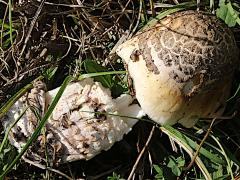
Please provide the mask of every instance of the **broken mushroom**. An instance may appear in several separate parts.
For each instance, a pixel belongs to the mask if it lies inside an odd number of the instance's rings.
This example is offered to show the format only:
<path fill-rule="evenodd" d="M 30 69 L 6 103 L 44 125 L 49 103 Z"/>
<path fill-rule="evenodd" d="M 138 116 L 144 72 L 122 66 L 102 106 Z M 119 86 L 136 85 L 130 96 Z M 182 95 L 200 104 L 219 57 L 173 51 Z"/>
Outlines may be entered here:
<path fill-rule="evenodd" d="M 133 99 L 130 95 L 124 94 L 113 100 L 109 89 L 103 87 L 100 82 L 95 82 L 90 78 L 81 81 L 75 82 L 67 86 L 52 114 L 48 120 L 45 127 L 37 140 L 27 152 L 25 158 L 41 163 L 45 156 L 46 149 L 52 162 L 61 163 L 83 159 L 87 160 L 92 158 L 104 150 L 108 150 L 116 141 L 120 141 L 123 137 L 123 135 L 128 133 L 136 122 L 138 117 L 142 117 L 144 115 L 140 108 L 137 104 L 132 104 Z M 11 130 L 9 137 L 10 142 L 20 151 L 26 143 L 28 139 L 32 134 L 37 126 L 38 122 L 37 118 L 33 112 L 34 110 L 41 114 L 48 106 L 60 88 L 58 88 L 44 93 L 45 86 L 39 82 L 32 90 L 14 104 L 4 118 L 3 123 L 5 128 L 10 126 L 20 115 L 26 107 L 29 107 L 23 116 Z"/>

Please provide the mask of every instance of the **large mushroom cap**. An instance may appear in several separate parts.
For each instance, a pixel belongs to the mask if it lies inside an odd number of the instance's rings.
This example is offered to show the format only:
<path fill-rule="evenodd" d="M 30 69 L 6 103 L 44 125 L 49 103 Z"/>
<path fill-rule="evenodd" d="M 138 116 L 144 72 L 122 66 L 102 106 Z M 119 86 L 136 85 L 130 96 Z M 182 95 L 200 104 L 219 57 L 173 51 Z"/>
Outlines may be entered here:
<path fill-rule="evenodd" d="M 234 70 L 238 65 L 237 61 L 238 53 L 237 47 L 232 33 L 229 28 L 214 16 L 206 13 L 194 11 L 178 12 L 161 20 L 155 25 L 140 32 L 134 37 L 118 47 L 117 53 L 128 66 L 129 73 L 133 80 L 138 101 L 145 112 L 151 118 L 158 123 L 163 124 L 174 124 L 178 122 L 187 127 L 192 127 L 198 118 L 203 117 L 208 117 L 212 118 L 221 115 L 224 108 L 222 108 L 229 94 Z"/>
<path fill-rule="evenodd" d="M 46 150 L 50 159 L 51 157 L 53 162 L 61 163 L 79 160 L 82 159 L 87 160 L 92 158 L 104 150 L 108 150 L 116 141 L 120 141 L 123 137 L 123 135 L 128 133 L 137 121 L 136 118 L 141 118 L 144 114 L 141 109 L 137 104 L 132 104 L 133 99 L 130 95 L 124 94 L 116 99 L 113 99 L 109 89 L 103 87 L 99 82 L 94 82 L 91 78 L 68 85 L 51 115 L 46 124 L 45 130 L 38 138 L 38 139 L 27 152 L 26 157 L 35 161 L 39 161 L 45 158 Z M 32 135 L 38 123 L 36 117 L 32 111 L 29 109 L 11 130 L 9 137 L 10 142 L 20 151 L 26 143 L 28 138 Z M 26 103 L 26 99 L 31 102 L 31 106 L 38 109 L 39 105 L 33 96 L 40 94 L 38 90 L 32 89 L 26 98 L 19 99 L 8 112 L 3 122 L 4 126 L 7 127 L 15 121 L 29 104 Z M 47 107 L 51 101 L 52 101 L 59 89 L 59 88 L 46 92 L 45 97 L 42 95 L 40 99 L 42 99 L 41 104 L 42 106 L 44 102 Z M 29 100 L 30 96 L 34 98 Z"/>

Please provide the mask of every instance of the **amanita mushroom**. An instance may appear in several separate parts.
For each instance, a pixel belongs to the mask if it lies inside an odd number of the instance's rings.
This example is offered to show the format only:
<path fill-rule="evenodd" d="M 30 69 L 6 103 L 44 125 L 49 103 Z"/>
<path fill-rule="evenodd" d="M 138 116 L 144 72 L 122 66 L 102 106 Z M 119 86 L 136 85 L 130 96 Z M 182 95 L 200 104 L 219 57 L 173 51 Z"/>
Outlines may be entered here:
<path fill-rule="evenodd" d="M 45 131 L 38 138 L 37 142 L 34 143 L 25 156 L 26 158 L 41 162 L 41 159 L 44 159 L 46 148 L 50 157 L 54 163 L 63 163 L 83 159 L 87 160 L 92 158 L 104 150 L 108 150 L 116 141 L 120 141 L 123 137 L 123 135 L 128 133 L 137 120 L 129 117 L 142 117 L 144 114 L 141 109 L 137 104 L 132 104 L 133 99 L 130 95 L 124 94 L 116 99 L 113 99 L 109 89 L 103 87 L 99 82 L 94 82 L 91 78 L 73 83 L 67 86 L 63 94 L 46 124 Z M 44 93 L 44 85 L 38 83 L 36 87 L 28 94 L 17 101 L 9 111 L 5 117 L 3 123 L 6 128 L 17 119 L 25 108 L 30 106 L 41 114 L 42 109 L 46 109 L 49 104 L 55 96 L 59 89 L 59 88 Z M 23 116 L 12 129 L 9 138 L 10 142 L 20 151 L 26 143 L 27 139 L 32 135 L 37 125 L 37 119 L 30 107 Z"/>
<path fill-rule="evenodd" d="M 133 81 L 136 93 L 136 97 L 145 113 L 153 120 L 158 123 L 171 125 L 179 123 L 188 128 L 193 126 L 199 118 L 212 118 L 221 116 L 223 112 L 225 103 L 229 95 L 234 71 L 237 65 L 238 50 L 232 33 L 228 27 L 213 15 L 195 11 L 183 11 L 171 15 L 161 20 L 155 25 L 140 32 L 134 37 L 119 46 L 116 52 L 123 60 L 127 64 L 129 73 Z"/>

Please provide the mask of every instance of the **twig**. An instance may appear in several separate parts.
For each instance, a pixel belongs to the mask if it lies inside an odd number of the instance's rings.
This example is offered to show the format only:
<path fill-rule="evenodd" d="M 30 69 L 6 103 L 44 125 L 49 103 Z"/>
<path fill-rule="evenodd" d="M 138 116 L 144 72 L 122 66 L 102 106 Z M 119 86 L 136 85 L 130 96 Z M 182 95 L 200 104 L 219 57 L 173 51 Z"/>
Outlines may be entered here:
<path fill-rule="evenodd" d="M 124 9 L 124 7 L 121 1 L 118 1 L 118 3 L 120 5 L 121 9 Z M 129 15 L 126 13 L 125 14 L 130 23 L 132 20 L 131 20 L 132 18 L 129 17 Z M 126 11 L 125 11 L 126 12 Z"/>
<path fill-rule="evenodd" d="M 21 58 L 25 50 L 27 43 L 28 42 L 31 35 L 31 33 L 35 24 L 40 13 L 42 9 L 45 2 L 45 0 L 42 0 L 34 16 L 32 21 L 31 22 L 29 29 L 24 42 L 23 47 L 20 54 L 20 56 Z"/>
<path fill-rule="evenodd" d="M 143 6 L 142 1 L 140 1 L 139 10 L 139 14 L 138 15 L 136 24 L 129 35 L 128 38 L 129 40 L 131 38 L 139 25 L 139 24 L 141 17 L 142 8 Z M 129 31 L 130 33 L 130 28 Z"/>
<path fill-rule="evenodd" d="M 152 137 L 155 129 L 155 126 L 153 126 L 148 138 L 143 148 L 138 156 L 136 161 L 131 171 L 130 175 L 129 175 L 127 180 L 131 180 L 132 177 L 141 158 L 143 155 Z"/>
<path fill-rule="evenodd" d="M 83 5 L 68 4 L 55 3 L 49 2 L 45 2 L 46 5 L 57 6 L 69 7 L 74 8 L 86 8 L 90 9 L 91 8 Z"/>
<path fill-rule="evenodd" d="M 197 156 L 198 156 L 200 150 L 205 141 L 209 135 L 211 131 L 213 125 L 216 119 L 217 118 L 214 118 L 211 123 L 204 137 L 198 147 L 196 152 L 194 154 L 194 156 L 193 156 L 191 161 L 187 167 L 186 166 L 185 172 L 187 172 L 193 165 Z"/>
<path fill-rule="evenodd" d="M 3 0 L 0 0 L 0 3 L 2 3 L 6 5 L 9 4 Z"/>
<path fill-rule="evenodd" d="M 155 17 L 156 16 L 156 12 L 154 8 L 154 4 L 153 0 L 150 0 L 150 6 L 152 13 L 152 17 Z"/>
<path fill-rule="evenodd" d="M 26 162 L 34 166 L 44 170 L 48 170 L 58 174 L 70 180 L 73 180 L 73 178 L 72 178 L 58 170 L 48 167 L 45 166 L 35 162 L 28 159 L 23 156 L 22 159 Z"/>
<path fill-rule="evenodd" d="M 232 119 L 237 115 L 238 111 L 234 111 L 231 115 L 227 116 L 223 116 L 217 117 L 214 118 L 216 120 L 216 124 L 217 124 L 223 121 L 223 120 L 227 120 Z M 213 118 L 201 118 L 201 120 L 209 122 L 209 121 L 213 119 Z"/>
<path fill-rule="evenodd" d="M 172 1 L 176 4 L 179 4 L 178 0 L 174 0 Z"/>
<path fill-rule="evenodd" d="M 119 20 L 123 15 L 124 13 L 125 15 L 125 11 L 128 5 L 131 1 L 132 0 L 128 0 L 128 1 L 125 5 L 125 6 L 122 10 L 120 15 L 117 19 L 116 22 L 116 24 Z"/>
<path fill-rule="evenodd" d="M 70 39 L 68 38 L 67 38 L 69 43 L 69 46 L 67 52 L 57 61 L 59 61 L 66 57 L 69 53 L 71 49 L 72 45 L 72 43 Z M 63 27 L 65 32 L 67 36 L 68 37 L 69 37 L 69 36 L 66 29 L 65 23 L 63 21 Z"/>

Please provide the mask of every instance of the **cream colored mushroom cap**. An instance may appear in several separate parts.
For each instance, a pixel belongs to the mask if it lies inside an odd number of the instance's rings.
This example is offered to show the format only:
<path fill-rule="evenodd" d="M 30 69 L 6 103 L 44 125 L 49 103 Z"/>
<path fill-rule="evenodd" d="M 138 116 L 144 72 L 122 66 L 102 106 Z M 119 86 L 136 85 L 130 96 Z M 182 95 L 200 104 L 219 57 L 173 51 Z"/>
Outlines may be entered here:
<path fill-rule="evenodd" d="M 123 60 L 127 64 L 129 73 L 133 81 L 136 93 L 136 97 L 144 111 L 150 118 L 160 124 L 167 124 L 172 125 L 178 122 L 187 127 L 192 127 L 199 118 L 211 118 L 222 115 L 224 105 L 226 100 L 229 95 L 234 69 L 238 65 L 237 61 L 238 53 L 237 47 L 232 33 L 229 28 L 214 16 L 202 12 L 192 11 L 182 11 L 169 16 L 160 21 L 155 25 L 140 32 L 134 37 L 119 46 L 116 52 Z"/>
<path fill-rule="evenodd" d="M 50 158 L 54 158 L 52 162 L 61 163 L 74 161 L 82 159 L 87 160 L 92 158 L 104 150 L 108 150 L 116 142 L 121 140 L 124 134 L 127 134 L 138 120 L 134 118 L 141 118 L 144 114 L 140 107 L 136 104 L 132 104 L 133 99 L 130 95 L 124 94 L 116 99 L 113 99 L 109 89 L 103 87 L 99 82 L 94 82 L 91 78 L 68 85 L 55 108 L 51 116 L 47 121 L 45 134 L 41 134 L 38 139 L 33 145 L 26 155 L 29 158 L 38 161 L 45 157 L 45 152 L 44 148 L 48 148 Z M 30 137 L 36 128 L 36 123 L 30 120 L 36 119 L 30 109 L 13 128 L 9 136 L 10 142 L 20 151 L 26 143 L 28 137 Z M 22 97 L 14 104 L 5 117 L 3 123 L 6 128 L 17 119 L 26 106 L 27 106 Z M 46 104 L 49 104 L 55 96 L 59 89 L 58 88 L 46 93 Z M 46 145 L 44 145 L 44 135 L 46 140 Z M 135 117 L 133 118 L 126 118 L 128 117 Z"/>

